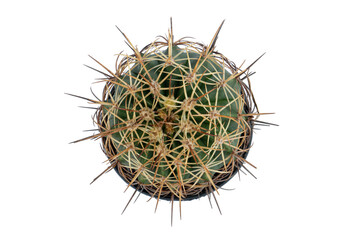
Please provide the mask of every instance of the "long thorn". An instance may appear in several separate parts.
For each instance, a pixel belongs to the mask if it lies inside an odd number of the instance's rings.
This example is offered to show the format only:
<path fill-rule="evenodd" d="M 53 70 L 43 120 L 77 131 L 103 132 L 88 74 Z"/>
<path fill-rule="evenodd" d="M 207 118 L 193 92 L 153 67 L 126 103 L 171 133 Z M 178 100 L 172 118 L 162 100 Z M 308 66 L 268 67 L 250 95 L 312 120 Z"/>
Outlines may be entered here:
<path fill-rule="evenodd" d="M 173 208 L 174 198 L 174 194 L 172 194 L 171 197 L 171 227 L 173 224 Z"/>
<path fill-rule="evenodd" d="M 249 69 L 260 59 L 264 56 L 266 52 L 264 53 L 259 57 L 251 64 L 243 71 L 245 71 Z"/>
<path fill-rule="evenodd" d="M 139 191 L 139 193 L 135 200 L 134 199 L 134 204 L 136 202 L 140 195 L 141 195 L 142 191 Z"/>
<path fill-rule="evenodd" d="M 134 192 L 126 205 L 121 214 L 122 215 L 124 213 L 128 206 L 134 196 L 138 189 L 137 187 Z"/>
<path fill-rule="evenodd" d="M 211 201 L 211 196 L 208 190 L 208 188 L 205 188 L 206 192 L 206 194 L 208 197 L 208 199 L 210 204 L 211 210 L 213 207 Z M 210 188 L 210 187 L 209 186 L 209 188 Z"/>
<path fill-rule="evenodd" d="M 212 194 L 214 198 L 219 211 L 222 216 L 222 213 L 216 198 L 214 192 L 215 191 L 211 191 Z"/>
<path fill-rule="evenodd" d="M 224 23 L 225 19 L 224 19 L 219 27 L 216 32 L 213 38 L 210 43 L 210 47 L 207 49 L 206 54 L 206 55 L 210 52 L 215 48 L 215 44 L 218 38 L 219 33 Z"/>
<path fill-rule="evenodd" d="M 63 93 L 70 96 L 75 97 L 89 101 L 94 103 L 98 103 L 96 101 L 91 99 L 87 98 L 72 94 L 68 93 Z"/>
<path fill-rule="evenodd" d="M 242 166 L 246 171 L 256 179 L 258 179 L 254 176 L 256 175 L 254 175 L 244 166 Z"/>
<path fill-rule="evenodd" d="M 95 71 L 104 75 L 105 76 L 110 78 L 112 76 L 110 75 L 109 75 L 101 71 L 90 66 L 84 64 L 84 66 L 85 66 Z"/>
<path fill-rule="evenodd" d="M 91 185 L 93 183 L 100 177 L 105 173 L 114 168 L 117 162 L 116 160 L 114 163 L 113 163 L 100 174 L 95 178 L 93 180 L 90 184 Z"/>
<path fill-rule="evenodd" d="M 170 18 L 170 22 L 171 36 L 171 41 L 173 44 L 174 40 L 173 29 L 172 18 L 171 16 Z"/>

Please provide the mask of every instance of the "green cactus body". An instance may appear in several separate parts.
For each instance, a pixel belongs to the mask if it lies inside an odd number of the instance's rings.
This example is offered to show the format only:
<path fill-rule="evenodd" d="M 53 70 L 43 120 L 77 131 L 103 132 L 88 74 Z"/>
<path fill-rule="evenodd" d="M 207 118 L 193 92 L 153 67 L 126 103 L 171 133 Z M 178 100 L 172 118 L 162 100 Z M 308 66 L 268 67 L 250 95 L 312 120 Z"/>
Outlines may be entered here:
<path fill-rule="evenodd" d="M 168 37 L 161 41 L 155 41 L 139 51 L 128 42 L 134 51 L 134 55 L 124 55 L 116 70 L 107 80 L 102 102 L 98 112 L 98 122 L 105 152 L 109 158 L 109 163 L 130 186 L 157 198 L 183 200 L 192 199 L 213 191 L 217 191 L 218 186 L 229 180 L 238 169 L 246 162 L 245 157 L 249 147 L 251 132 L 251 102 L 249 90 L 240 78 L 244 72 L 236 68 L 222 55 L 209 47 L 182 39 L 174 43 L 170 32 Z"/>

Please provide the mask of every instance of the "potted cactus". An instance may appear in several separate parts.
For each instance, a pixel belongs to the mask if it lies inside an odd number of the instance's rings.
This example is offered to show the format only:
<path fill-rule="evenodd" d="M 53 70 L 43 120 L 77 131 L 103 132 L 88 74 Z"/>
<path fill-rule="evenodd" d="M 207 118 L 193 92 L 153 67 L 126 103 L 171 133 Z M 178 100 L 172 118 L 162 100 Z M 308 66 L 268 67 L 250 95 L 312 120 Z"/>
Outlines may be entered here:
<path fill-rule="evenodd" d="M 94 181 L 101 175 L 114 169 L 127 184 L 127 188 L 132 187 L 136 191 L 157 199 L 156 208 L 160 199 L 179 202 L 181 216 L 181 201 L 190 200 L 215 193 L 241 169 L 248 171 L 244 164 L 253 165 L 246 160 L 250 146 L 254 125 L 259 114 L 249 83 L 250 68 L 257 60 L 245 69 L 237 66 L 214 48 L 223 22 L 207 46 L 184 37 L 175 41 L 171 24 L 167 37 L 160 37 L 140 50 L 135 47 L 124 33 L 120 31 L 123 35 L 132 51 L 131 55 L 119 54 L 116 64 L 116 70 L 112 71 L 94 59 L 99 64 L 105 69 L 103 82 L 106 82 L 101 99 L 96 100 L 86 99 L 98 105 L 94 120 L 99 129 L 98 133 L 74 142 L 90 139 L 101 139 L 103 150 L 107 157 L 108 166 Z"/>

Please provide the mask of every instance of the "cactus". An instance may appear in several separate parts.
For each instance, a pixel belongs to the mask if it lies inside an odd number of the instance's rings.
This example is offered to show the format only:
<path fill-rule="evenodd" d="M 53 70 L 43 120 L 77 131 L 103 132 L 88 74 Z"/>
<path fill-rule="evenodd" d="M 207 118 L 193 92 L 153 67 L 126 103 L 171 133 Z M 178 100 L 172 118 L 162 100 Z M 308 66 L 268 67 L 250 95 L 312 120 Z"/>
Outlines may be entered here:
<path fill-rule="evenodd" d="M 252 73 L 248 70 L 253 64 L 243 70 L 214 49 L 221 28 L 222 22 L 208 46 L 184 38 L 174 41 L 172 25 L 166 37 L 159 37 L 140 51 L 133 45 L 125 34 L 119 29 L 134 54 L 119 54 L 116 63 L 116 70 L 113 72 L 96 60 L 107 72 L 102 80 L 106 83 L 103 91 L 102 100 L 88 100 L 92 103 L 99 104 L 95 117 L 95 122 L 100 132 L 75 142 L 90 139 L 101 139 L 103 150 L 107 157 L 108 167 L 94 181 L 103 174 L 114 169 L 127 184 L 127 188 L 132 185 L 136 192 L 141 192 L 157 199 L 156 208 L 160 199 L 179 201 L 181 210 L 181 201 L 193 199 L 212 194 L 228 181 L 242 168 L 247 169 L 244 164 L 253 165 L 246 160 L 250 145 L 254 123 L 259 114 L 250 88 L 249 77 Z"/>

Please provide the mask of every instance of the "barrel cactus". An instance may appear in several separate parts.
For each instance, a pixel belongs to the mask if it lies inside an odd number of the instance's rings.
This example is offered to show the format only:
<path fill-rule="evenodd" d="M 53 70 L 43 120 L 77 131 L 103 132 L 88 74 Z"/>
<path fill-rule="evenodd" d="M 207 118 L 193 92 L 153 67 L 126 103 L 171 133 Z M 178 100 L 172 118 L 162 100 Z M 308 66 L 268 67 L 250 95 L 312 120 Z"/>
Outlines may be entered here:
<path fill-rule="evenodd" d="M 167 36 L 158 38 L 140 51 L 133 45 L 125 34 L 121 31 L 133 53 L 118 55 L 115 72 L 110 70 L 94 59 L 99 64 L 106 70 L 104 79 L 105 85 L 101 100 L 87 100 L 98 105 L 94 120 L 98 127 L 99 133 L 77 141 L 88 139 L 101 139 L 103 150 L 107 157 L 108 166 L 95 180 L 104 173 L 114 169 L 123 180 L 136 191 L 157 199 L 156 207 L 160 199 L 179 202 L 181 210 L 181 201 L 190 200 L 215 193 L 239 171 L 246 168 L 245 164 L 252 166 L 246 159 L 250 146 L 254 124 L 259 114 L 249 84 L 250 68 L 253 64 L 245 69 L 238 67 L 223 55 L 214 49 L 222 23 L 208 46 L 185 38 L 174 41 L 172 23 Z"/>

